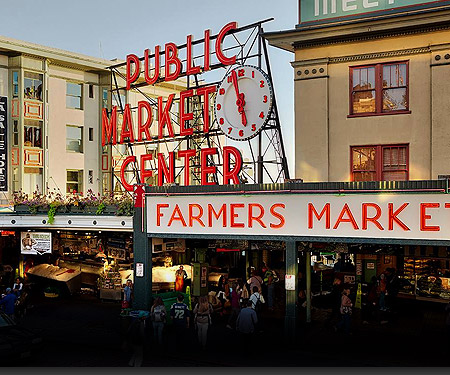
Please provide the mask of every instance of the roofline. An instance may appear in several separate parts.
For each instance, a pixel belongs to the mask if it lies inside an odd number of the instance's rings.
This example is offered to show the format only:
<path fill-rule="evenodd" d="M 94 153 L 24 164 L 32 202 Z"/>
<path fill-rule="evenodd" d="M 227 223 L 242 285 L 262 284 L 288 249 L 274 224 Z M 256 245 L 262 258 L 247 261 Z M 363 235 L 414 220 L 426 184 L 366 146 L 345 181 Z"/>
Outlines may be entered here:
<path fill-rule="evenodd" d="M 4 36 L 0 36 L 0 51 L 4 50 L 14 52 L 42 57 L 46 58 L 52 61 L 65 63 L 67 64 L 76 65 L 80 67 L 87 68 L 86 70 L 95 70 L 106 71 L 108 67 L 112 65 L 113 61 L 94 57 L 61 49 L 46 46 L 28 42 Z"/>

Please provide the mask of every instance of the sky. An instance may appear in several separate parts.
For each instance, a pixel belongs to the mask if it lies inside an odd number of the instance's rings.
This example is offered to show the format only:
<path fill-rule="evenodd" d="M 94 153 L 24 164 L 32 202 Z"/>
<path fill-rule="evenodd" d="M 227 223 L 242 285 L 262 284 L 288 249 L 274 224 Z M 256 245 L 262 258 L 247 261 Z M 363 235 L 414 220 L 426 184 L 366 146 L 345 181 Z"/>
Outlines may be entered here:
<path fill-rule="evenodd" d="M 139 0 L 128 1 L 120 0 L 78 0 L 74 1 L 58 0 L 16 0 L 1 2 L 2 20 L 0 24 L 0 35 L 39 44 L 106 59 L 125 59 L 131 52 L 141 57 L 145 48 L 153 50 L 156 45 L 164 46 L 168 41 L 178 45 L 185 43 L 187 34 L 192 34 L 195 39 L 202 38 L 205 29 L 211 29 L 212 34 L 217 34 L 224 25 L 232 21 L 238 22 L 238 26 L 243 26 L 269 18 L 275 19 L 263 25 L 265 32 L 269 32 L 294 29 L 298 21 L 298 0 L 208 0 L 173 0 L 169 1 Z M 295 59 L 293 53 L 268 46 L 274 86 L 291 176 L 294 170 L 294 150 L 293 69 L 289 63 Z"/>

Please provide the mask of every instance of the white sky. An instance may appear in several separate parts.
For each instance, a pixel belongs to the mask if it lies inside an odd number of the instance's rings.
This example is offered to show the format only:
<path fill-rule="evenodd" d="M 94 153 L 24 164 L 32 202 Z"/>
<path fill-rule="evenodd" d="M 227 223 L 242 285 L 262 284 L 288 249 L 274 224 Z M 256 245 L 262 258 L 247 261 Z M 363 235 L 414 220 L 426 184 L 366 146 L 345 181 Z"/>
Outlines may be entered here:
<path fill-rule="evenodd" d="M 140 0 L 77 0 L 73 1 L 61 0 L 3 0 L 1 6 L 2 20 L 0 24 L 0 35 L 107 59 L 119 58 L 123 59 L 131 52 L 141 57 L 145 48 L 153 50 L 155 45 L 163 45 L 168 42 L 179 44 L 185 43 L 187 34 L 192 34 L 195 39 L 202 38 L 205 29 L 211 29 L 212 34 L 216 34 L 228 22 L 237 21 L 239 27 L 272 17 L 276 19 L 263 25 L 265 32 L 294 29 L 298 21 L 298 0 L 208 0 L 172 0 L 168 1 Z M 293 54 L 269 46 L 270 61 L 290 170 L 292 178 L 294 173 L 293 134 L 293 70 L 289 63 L 295 59 Z"/>

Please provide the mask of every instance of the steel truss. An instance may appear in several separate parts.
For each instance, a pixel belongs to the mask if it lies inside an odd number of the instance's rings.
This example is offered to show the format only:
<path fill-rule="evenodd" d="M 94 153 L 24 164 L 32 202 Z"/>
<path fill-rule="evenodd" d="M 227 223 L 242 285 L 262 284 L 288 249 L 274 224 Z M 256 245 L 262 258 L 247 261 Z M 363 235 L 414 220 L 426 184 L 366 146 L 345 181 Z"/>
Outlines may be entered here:
<path fill-rule="evenodd" d="M 218 155 L 208 157 L 208 164 L 217 166 L 217 173 L 214 183 L 220 183 L 218 176 L 222 174 L 221 168 L 223 160 L 222 150 L 224 145 L 232 145 L 240 149 L 244 159 L 243 166 L 240 178 L 241 183 L 280 183 L 289 178 L 289 173 L 276 98 L 274 89 L 273 98 L 273 106 L 267 122 L 256 137 L 244 142 L 236 142 L 225 137 L 216 120 L 212 108 L 215 94 L 213 94 L 210 103 L 211 108 L 205 108 L 205 103 L 195 96 L 187 99 L 187 105 L 186 112 L 194 112 L 194 118 L 190 122 L 190 126 L 195 130 L 191 136 L 181 136 L 176 131 L 179 127 L 178 113 L 170 110 L 170 114 L 176 137 L 165 137 L 161 139 L 152 135 L 152 141 L 146 140 L 140 143 L 128 143 L 124 152 L 120 152 L 119 145 L 113 145 L 122 160 L 127 156 L 134 155 L 134 146 L 142 143 L 147 151 L 157 149 L 165 154 L 166 163 L 168 163 L 169 152 L 185 149 L 194 149 L 198 151 L 203 147 L 217 147 L 219 151 Z M 268 19 L 232 30 L 224 40 L 223 52 L 236 54 L 236 65 L 254 65 L 264 70 L 272 83 L 272 75 L 266 42 L 263 36 L 263 24 L 274 19 Z M 225 74 L 229 72 L 235 66 L 225 66 L 216 59 L 214 50 L 211 50 L 211 58 L 210 71 L 197 74 L 186 77 L 186 73 L 182 71 L 179 78 L 187 77 L 186 90 L 190 90 L 213 85 L 217 86 Z M 119 78 L 125 81 L 125 76 L 122 70 L 127 63 L 121 63 L 109 67 L 112 75 L 110 92 L 119 104 L 118 114 L 123 114 L 124 106 L 120 93 L 125 90 L 125 86 L 119 86 Z M 196 157 L 191 159 L 190 165 L 191 175 L 191 184 L 200 184 L 200 158 L 198 152 Z M 152 108 L 157 108 L 157 100 L 144 91 L 142 87 L 147 86 L 146 82 L 139 82 L 131 86 L 131 90 L 140 94 L 148 101 Z M 200 46 L 205 39 L 199 39 L 192 42 L 194 67 L 198 61 L 203 61 L 204 51 L 195 54 L 195 46 Z M 132 184 L 141 183 L 138 172 L 139 168 L 137 162 L 131 164 L 133 173 L 128 182 Z M 202 131 L 204 109 L 210 112 L 210 129 L 207 134 Z M 185 165 L 176 165 L 175 179 L 183 174 Z M 157 170 L 157 161 L 155 157 L 150 163 L 150 169 Z M 211 82 L 206 84 L 202 79 L 206 75 L 213 77 Z M 179 98 L 175 98 L 171 108 L 179 108 Z M 177 46 L 179 52 L 187 49 L 187 44 Z M 160 77 L 155 84 L 164 83 L 164 77 Z M 212 44 L 218 35 L 213 35 L 209 38 Z M 153 74 L 155 68 L 151 67 L 149 74 Z M 151 54 L 149 58 L 152 62 L 155 56 Z M 164 65 L 160 65 L 160 71 L 164 71 Z M 120 181 L 112 169 L 112 175 Z M 186 59 L 183 59 L 182 66 L 186 65 Z M 133 107 L 132 112 L 137 111 L 137 107 Z M 160 55 L 165 54 L 162 49 Z"/>

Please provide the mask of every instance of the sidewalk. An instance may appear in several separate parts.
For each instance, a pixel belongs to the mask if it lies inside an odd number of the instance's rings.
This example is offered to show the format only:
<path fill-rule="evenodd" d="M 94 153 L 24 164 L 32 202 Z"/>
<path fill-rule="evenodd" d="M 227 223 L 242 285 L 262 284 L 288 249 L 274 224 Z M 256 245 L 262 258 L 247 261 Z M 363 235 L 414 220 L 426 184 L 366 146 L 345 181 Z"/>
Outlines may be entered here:
<path fill-rule="evenodd" d="M 313 310 L 313 321 L 310 325 L 299 321 L 297 342 L 291 345 L 283 338 L 284 311 L 263 312 L 263 332 L 256 336 L 254 349 L 257 354 L 251 354 L 248 348 L 241 350 L 236 331 L 226 328 L 228 316 L 213 316 L 213 324 L 210 328 L 207 352 L 202 352 L 198 347 L 193 328 L 181 353 L 175 352 L 173 331 L 167 326 L 165 347 L 161 350 L 152 346 L 150 336 L 144 357 L 144 366 L 450 366 L 450 359 L 447 353 L 450 348 L 445 337 L 445 331 L 443 305 L 410 301 L 402 303 L 397 316 L 389 317 L 389 322 L 385 324 L 375 323 L 363 324 L 356 309 L 353 318 L 352 335 L 347 337 L 326 327 L 327 309 Z M 39 332 L 45 341 L 40 355 L 21 365 L 36 366 L 127 366 L 130 355 L 122 349 L 120 307 L 117 303 L 102 303 L 94 297 L 81 295 L 59 300 L 40 299 L 19 324 Z"/>

